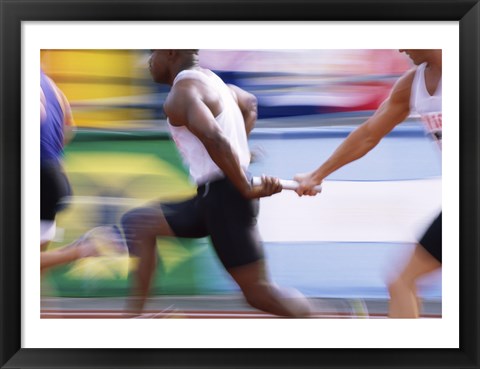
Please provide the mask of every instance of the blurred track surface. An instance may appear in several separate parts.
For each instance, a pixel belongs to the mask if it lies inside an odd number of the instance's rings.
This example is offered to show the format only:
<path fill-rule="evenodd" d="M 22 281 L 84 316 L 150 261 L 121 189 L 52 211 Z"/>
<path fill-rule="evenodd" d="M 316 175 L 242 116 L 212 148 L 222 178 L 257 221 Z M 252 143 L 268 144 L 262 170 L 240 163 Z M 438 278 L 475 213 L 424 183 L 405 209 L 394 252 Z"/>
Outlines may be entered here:
<path fill-rule="evenodd" d="M 240 296 L 167 296 L 150 298 L 143 315 L 133 317 L 125 314 L 123 310 L 126 300 L 122 298 L 42 298 L 41 318 L 46 319 L 111 319 L 140 318 L 147 319 L 170 318 L 230 319 L 235 318 L 252 319 L 279 318 L 250 307 Z M 388 301 L 383 299 L 338 299 L 310 298 L 314 311 L 312 318 L 329 319 L 378 318 L 387 318 Z M 422 318 L 441 318 L 441 301 L 437 299 L 423 300 L 423 307 Z"/>

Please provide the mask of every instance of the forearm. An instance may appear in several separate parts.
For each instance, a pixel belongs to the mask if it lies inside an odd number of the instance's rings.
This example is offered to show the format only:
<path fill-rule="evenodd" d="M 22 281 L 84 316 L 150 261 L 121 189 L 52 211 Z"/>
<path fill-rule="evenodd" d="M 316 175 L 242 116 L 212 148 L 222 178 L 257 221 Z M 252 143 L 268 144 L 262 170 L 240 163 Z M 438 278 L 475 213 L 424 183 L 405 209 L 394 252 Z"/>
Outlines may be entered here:
<path fill-rule="evenodd" d="M 244 120 L 245 124 L 245 127 L 247 135 L 248 136 L 253 129 L 255 125 L 257 118 L 257 112 L 256 108 L 255 110 L 252 109 L 247 112 L 243 113 Z"/>
<path fill-rule="evenodd" d="M 242 194 L 247 197 L 251 190 L 251 186 L 245 173 L 240 164 L 238 156 L 226 138 L 222 135 L 219 135 L 215 138 L 211 138 L 203 141 L 204 146 L 212 159 L 222 171 Z"/>
<path fill-rule="evenodd" d="M 359 128 L 353 131 L 324 163 L 317 169 L 313 172 L 313 176 L 316 181 L 320 182 L 329 175 L 344 166 L 362 157 L 378 144 L 380 139 L 372 136 L 364 126 L 360 126 Z"/>

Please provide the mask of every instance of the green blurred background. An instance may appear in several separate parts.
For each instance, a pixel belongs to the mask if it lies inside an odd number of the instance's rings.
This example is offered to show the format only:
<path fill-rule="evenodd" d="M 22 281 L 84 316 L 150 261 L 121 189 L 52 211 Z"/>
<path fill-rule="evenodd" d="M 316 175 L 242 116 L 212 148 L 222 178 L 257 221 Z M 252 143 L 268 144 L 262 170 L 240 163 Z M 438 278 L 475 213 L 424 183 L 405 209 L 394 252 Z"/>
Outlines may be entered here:
<path fill-rule="evenodd" d="M 57 220 L 57 237 L 49 247 L 53 249 L 68 244 L 90 229 L 99 225 L 118 223 L 122 213 L 134 206 L 153 200 L 175 200 L 188 197 L 195 191 L 172 141 L 164 129 L 153 126 L 158 120 L 155 104 L 161 107 L 161 101 L 154 101 L 159 94 L 158 87 L 153 85 L 147 73 L 145 51 L 137 50 L 42 50 L 41 55 L 42 68 L 61 88 L 71 103 L 76 124 L 78 128 L 76 135 L 65 149 L 65 167 L 74 191 L 68 208 L 59 214 Z M 154 285 L 154 294 L 184 294 L 221 293 L 235 288 L 219 264 L 208 240 L 165 239 L 158 242 L 160 261 Z M 108 255 L 101 257 L 84 259 L 52 270 L 42 280 L 44 296 L 90 297 L 95 296 L 123 296 L 129 293 L 129 274 L 136 266 L 135 258 L 124 255 Z"/>

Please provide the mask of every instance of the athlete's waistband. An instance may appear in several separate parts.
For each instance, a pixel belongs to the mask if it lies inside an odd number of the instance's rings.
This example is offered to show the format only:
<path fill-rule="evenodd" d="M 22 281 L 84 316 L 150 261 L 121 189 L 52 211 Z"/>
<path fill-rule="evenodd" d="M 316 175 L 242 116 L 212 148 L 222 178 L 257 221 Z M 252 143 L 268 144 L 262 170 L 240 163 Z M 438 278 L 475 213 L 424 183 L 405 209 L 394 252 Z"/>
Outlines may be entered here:
<path fill-rule="evenodd" d="M 208 192 L 211 187 L 221 183 L 230 183 L 233 187 L 234 185 L 233 184 L 228 177 L 227 177 L 223 175 L 221 176 L 215 177 L 210 180 L 209 181 L 204 183 L 197 186 L 197 194 L 205 196 Z M 245 175 L 247 176 L 248 181 L 252 181 L 252 175 L 249 171 L 245 171 Z"/>
<path fill-rule="evenodd" d="M 213 175 L 210 175 L 208 179 L 203 179 L 197 182 L 197 188 L 199 188 L 208 184 L 226 179 L 226 176 L 222 173 L 217 173 Z"/>

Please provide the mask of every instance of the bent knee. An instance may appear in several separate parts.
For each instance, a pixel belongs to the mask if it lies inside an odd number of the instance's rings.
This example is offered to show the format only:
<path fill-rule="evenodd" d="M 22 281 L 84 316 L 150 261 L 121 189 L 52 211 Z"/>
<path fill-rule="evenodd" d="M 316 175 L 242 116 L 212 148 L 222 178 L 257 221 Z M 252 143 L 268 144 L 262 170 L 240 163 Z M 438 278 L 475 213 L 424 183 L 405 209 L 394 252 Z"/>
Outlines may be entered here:
<path fill-rule="evenodd" d="M 406 290 L 412 290 L 414 287 L 414 281 L 409 281 L 404 278 L 401 277 L 401 276 L 389 283 L 387 287 L 390 295 L 400 294 L 404 292 Z"/>
<path fill-rule="evenodd" d="M 146 234 L 158 234 L 162 233 L 162 226 L 165 222 L 163 215 L 160 209 L 158 209 L 151 207 L 144 207 L 140 208 L 136 208 L 127 212 L 122 217 L 121 222 L 123 228 L 131 232 L 134 231 L 137 233 Z"/>
<path fill-rule="evenodd" d="M 153 238 L 157 236 L 168 236 L 168 229 L 165 228 L 166 222 L 160 209 L 158 209 L 151 207 L 142 207 L 133 209 L 124 214 L 121 219 L 121 223 L 126 241 L 130 251 L 133 251 L 134 245 L 146 239 Z"/>

